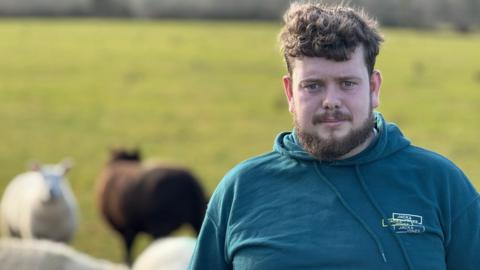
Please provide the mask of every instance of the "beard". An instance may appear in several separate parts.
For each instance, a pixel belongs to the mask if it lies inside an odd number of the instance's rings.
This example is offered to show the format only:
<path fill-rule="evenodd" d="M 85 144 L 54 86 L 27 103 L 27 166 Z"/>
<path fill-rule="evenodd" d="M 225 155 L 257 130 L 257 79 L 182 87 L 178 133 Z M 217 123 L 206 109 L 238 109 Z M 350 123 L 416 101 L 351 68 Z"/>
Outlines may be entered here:
<path fill-rule="evenodd" d="M 338 138 L 332 136 L 329 138 L 322 138 L 316 134 L 305 131 L 303 129 L 299 123 L 295 114 L 294 115 L 294 124 L 297 135 L 303 148 L 313 156 L 319 160 L 330 161 L 338 159 L 345 155 L 366 141 L 372 133 L 375 125 L 373 114 L 370 108 L 368 116 L 359 127 L 351 130 L 345 136 Z M 319 123 L 328 117 L 333 117 L 336 119 L 351 120 L 351 116 L 342 113 L 338 111 L 334 111 L 333 113 L 327 113 L 316 116 L 311 120 L 314 125 Z"/>

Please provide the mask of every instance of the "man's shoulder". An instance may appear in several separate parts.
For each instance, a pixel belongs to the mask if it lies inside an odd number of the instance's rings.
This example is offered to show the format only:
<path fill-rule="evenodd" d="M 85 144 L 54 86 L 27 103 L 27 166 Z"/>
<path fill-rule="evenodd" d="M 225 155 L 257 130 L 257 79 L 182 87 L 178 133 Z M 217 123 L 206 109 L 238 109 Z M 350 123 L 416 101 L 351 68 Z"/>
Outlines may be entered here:
<path fill-rule="evenodd" d="M 278 165 L 284 157 L 276 152 L 272 151 L 267 153 L 250 158 L 241 162 L 228 171 L 218 185 L 212 195 L 209 205 L 209 214 L 216 219 L 221 219 L 218 217 L 222 216 L 222 211 L 226 211 L 237 201 L 246 196 L 242 196 L 251 193 L 252 190 L 256 190 L 259 185 L 268 185 L 269 182 L 273 181 L 272 171 L 279 169 Z"/>
<path fill-rule="evenodd" d="M 472 185 L 462 170 L 452 161 L 446 157 L 436 152 L 416 146 L 409 146 L 400 152 L 400 159 L 396 161 L 397 166 L 403 166 L 404 170 L 415 171 L 416 175 L 420 175 L 423 183 L 428 182 L 429 179 L 438 187 L 447 187 L 455 189 L 461 193 L 465 193 L 467 190 L 471 190 L 474 195 L 476 194 Z"/>
<path fill-rule="evenodd" d="M 411 145 L 405 148 L 402 152 L 410 162 L 427 166 L 440 167 L 448 169 L 459 170 L 459 168 L 455 165 L 453 161 L 441 154 L 431 150 L 421 147 L 415 145 Z"/>
<path fill-rule="evenodd" d="M 241 162 L 235 166 L 225 175 L 224 179 L 233 179 L 246 178 L 248 179 L 259 174 L 263 174 L 267 171 L 279 169 L 278 164 L 282 162 L 283 156 L 276 152 L 272 151 L 263 154 L 252 157 Z"/>
<path fill-rule="evenodd" d="M 285 170 L 288 170 L 289 167 L 295 166 L 295 161 L 286 157 L 275 151 L 271 151 L 257 156 L 252 157 L 241 162 L 228 171 L 218 185 L 215 192 L 221 194 L 230 193 L 241 190 L 248 190 L 260 185 L 267 185 L 271 182 L 276 180 L 279 176 L 284 175 Z"/>

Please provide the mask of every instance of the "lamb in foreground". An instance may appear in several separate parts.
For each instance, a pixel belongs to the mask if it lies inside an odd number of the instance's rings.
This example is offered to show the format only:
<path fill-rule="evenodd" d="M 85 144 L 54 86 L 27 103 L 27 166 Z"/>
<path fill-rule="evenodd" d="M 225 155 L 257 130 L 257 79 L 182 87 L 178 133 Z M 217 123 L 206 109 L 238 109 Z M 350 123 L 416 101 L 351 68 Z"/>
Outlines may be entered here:
<path fill-rule="evenodd" d="M 185 270 L 187 269 L 195 247 L 196 239 L 191 237 L 165 237 L 154 241 L 153 243 L 148 246 L 146 250 L 141 253 L 134 264 L 132 270 L 154 270 L 158 269 L 171 270 Z"/>
<path fill-rule="evenodd" d="M 54 242 L 49 240 L 27 239 L 20 239 L 6 238 L 0 240 L 0 270 L 29 270 L 33 269 L 38 270 L 122 270 L 128 270 L 128 267 L 112 263 L 108 261 L 95 258 L 75 250 L 69 246 L 63 243 Z"/>

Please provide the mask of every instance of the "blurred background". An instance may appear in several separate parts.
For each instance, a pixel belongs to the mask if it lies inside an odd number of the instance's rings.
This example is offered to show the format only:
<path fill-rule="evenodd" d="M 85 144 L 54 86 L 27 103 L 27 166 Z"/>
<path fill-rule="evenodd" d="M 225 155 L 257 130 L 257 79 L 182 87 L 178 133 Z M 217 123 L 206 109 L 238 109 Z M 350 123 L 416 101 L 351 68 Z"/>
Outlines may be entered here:
<path fill-rule="evenodd" d="M 68 177 L 80 208 L 80 226 L 72 244 L 76 249 L 94 256 L 120 262 L 122 254 L 120 238 L 101 219 L 94 193 L 96 180 L 101 169 L 107 160 L 109 149 L 116 147 L 139 147 L 147 161 L 164 161 L 188 167 L 198 176 L 209 196 L 227 171 L 242 160 L 271 150 L 276 133 L 291 129 L 291 120 L 283 93 L 281 78 L 285 71 L 277 42 L 282 14 L 290 1 L 283 0 L 0 0 L 0 192 L 14 176 L 26 170 L 29 161 L 36 160 L 46 163 L 55 163 L 69 156 L 76 162 Z M 384 78 L 379 109 L 389 121 L 396 122 L 414 143 L 445 155 L 461 167 L 476 187 L 480 189 L 480 62 L 480 0 L 358 0 L 351 3 L 363 8 L 380 21 L 386 39 L 376 63 Z M 145 235 L 134 248 L 137 255 L 151 240 Z M 177 231 L 178 235 L 192 235 L 191 227 L 186 226 Z"/>
<path fill-rule="evenodd" d="M 242 1 L 228 0 L 0 0 L 0 15 L 7 16 L 72 16 L 79 17 L 88 16 L 130 18 L 191 18 L 214 19 L 245 19 L 274 20 L 278 19 L 288 5 L 291 0 L 246 0 Z M 425 28 L 430 29 L 445 25 L 449 25 L 460 31 L 470 31 L 474 28 L 478 28 L 480 21 L 480 2 L 475 0 L 357 0 L 348 2 L 354 6 L 364 8 L 386 26 Z M 337 2 L 339 1 L 326 0 L 323 2 Z"/>

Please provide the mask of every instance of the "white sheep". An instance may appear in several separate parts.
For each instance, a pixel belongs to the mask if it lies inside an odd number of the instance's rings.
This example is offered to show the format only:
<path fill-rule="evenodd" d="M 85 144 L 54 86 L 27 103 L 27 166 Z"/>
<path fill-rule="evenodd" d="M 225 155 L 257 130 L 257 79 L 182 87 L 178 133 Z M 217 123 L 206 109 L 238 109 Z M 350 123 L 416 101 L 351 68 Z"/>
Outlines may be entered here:
<path fill-rule="evenodd" d="M 146 248 L 135 261 L 132 270 L 153 270 L 157 269 L 170 270 L 185 270 L 187 269 L 195 247 L 196 242 L 195 238 L 187 237 L 164 237 L 156 240 Z"/>
<path fill-rule="evenodd" d="M 63 243 L 54 242 L 49 240 L 27 239 L 21 239 L 5 238 L 0 240 L 0 270 L 29 270 L 33 269 L 38 270 L 128 270 L 127 266 L 109 262 L 105 260 L 95 258 L 75 250 L 69 246 Z"/>
<path fill-rule="evenodd" d="M 49 239 L 54 241 L 69 242 L 72 238 L 77 226 L 77 219 L 76 202 L 65 175 L 71 167 L 71 162 L 67 160 L 61 163 L 50 165 L 36 166 L 30 171 L 16 176 L 8 185 L 5 190 L 0 207 L 1 220 L 0 227 L 3 235 L 24 238 L 30 238 Z"/>

